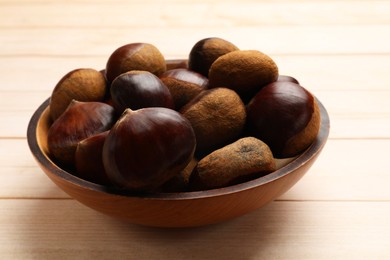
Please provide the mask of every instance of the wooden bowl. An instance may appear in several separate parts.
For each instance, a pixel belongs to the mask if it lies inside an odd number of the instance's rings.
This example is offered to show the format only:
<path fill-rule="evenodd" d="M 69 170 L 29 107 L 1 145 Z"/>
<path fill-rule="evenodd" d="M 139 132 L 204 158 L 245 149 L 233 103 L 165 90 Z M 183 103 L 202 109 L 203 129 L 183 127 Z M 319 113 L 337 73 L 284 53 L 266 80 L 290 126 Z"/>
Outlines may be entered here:
<path fill-rule="evenodd" d="M 257 209 L 278 197 L 291 188 L 308 170 L 319 155 L 327 140 L 330 126 L 329 117 L 325 108 L 317 98 L 321 113 L 321 126 L 318 136 L 312 145 L 300 155 L 270 174 L 251 181 L 223 188 L 204 191 L 175 193 L 163 193 L 140 195 L 92 183 L 74 176 L 57 166 L 48 156 L 47 139 L 47 134 L 50 124 L 48 107 L 49 98 L 34 113 L 28 125 L 27 139 L 31 151 L 39 165 L 51 180 L 60 188 L 72 197 L 87 206 L 108 215 L 129 221 L 129 222 L 143 225 L 161 227 L 185 227 L 198 226 L 216 223 L 237 217 Z"/>

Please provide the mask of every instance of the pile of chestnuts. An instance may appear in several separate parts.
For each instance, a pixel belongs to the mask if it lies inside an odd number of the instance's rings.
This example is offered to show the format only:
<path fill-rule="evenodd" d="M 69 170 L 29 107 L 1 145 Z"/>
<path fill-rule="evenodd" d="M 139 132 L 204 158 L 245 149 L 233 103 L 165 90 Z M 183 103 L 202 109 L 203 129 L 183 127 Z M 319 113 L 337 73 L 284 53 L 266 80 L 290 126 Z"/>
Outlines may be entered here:
<path fill-rule="evenodd" d="M 287 158 L 297 156 L 310 146 L 318 134 L 320 123 L 320 113 L 315 98 L 292 77 L 279 75 L 277 64 L 264 53 L 254 50 L 240 50 L 233 44 L 221 38 L 207 38 L 199 41 L 192 47 L 187 60 L 171 66 L 155 46 L 147 43 L 131 43 L 116 49 L 109 58 L 105 69 L 101 71 L 83 68 L 71 71 L 59 81 L 52 92 L 49 108 L 51 123 L 47 138 L 50 158 L 60 167 L 85 180 L 134 192 L 180 192 L 205 190 L 229 186 L 263 176 L 276 170 L 276 158 Z"/>

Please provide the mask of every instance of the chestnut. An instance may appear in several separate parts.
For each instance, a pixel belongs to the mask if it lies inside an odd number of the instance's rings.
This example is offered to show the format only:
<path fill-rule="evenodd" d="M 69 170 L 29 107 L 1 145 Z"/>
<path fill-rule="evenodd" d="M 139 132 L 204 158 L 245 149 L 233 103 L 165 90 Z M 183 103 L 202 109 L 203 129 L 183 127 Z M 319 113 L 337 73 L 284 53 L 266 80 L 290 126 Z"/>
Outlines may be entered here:
<path fill-rule="evenodd" d="M 318 106 L 314 97 L 304 88 L 297 84 L 290 82 L 274 82 L 262 88 L 253 98 L 247 106 L 247 111 L 248 131 L 253 135 L 269 145 L 275 157 L 282 158 L 296 156 L 308 147 L 315 139 L 318 133 L 320 125 L 320 114 Z"/>
<path fill-rule="evenodd" d="M 133 110 L 148 107 L 159 107 L 174 108 L 174 103 L 170 91 L 158 77 L 151 73 L 146 71 L 130 71 L 120 75 L 112 82 L 110 90 L 112 102 L 114 107 L 120 115 L 127 107 Z"/>
<path fill-rule="evenodd" d="M 282 82 L 290 82 L 294 83 L 299 84 L 298 80 L 295 78 L 291 76 L 283 75 L 279 75 L 277 79 L 277 81 Z"/>
<path fill-rule="evenodd" d="M 228 41 L 217 37 L 209 37 L 211 38 L 206 38 L 199 41 L 193 46 L 190 52 L 188 60 L 188 68 L 201 74 L 206 77 L 208 77 L 210 68 L 213 62 L 218 58 L 223 55 L 232 51 L 235 51 L 239 49 L 235 45 Z"/>
<path fill-rule="evenodd" d="M 161 53 L 154 45 L 147 43 L 132 43 L 120 47 L 115 50 L 110 56 L 107 62 L 106 67 L 106 77 L 108 82 L 112 82 L 116 77 L 123 73 L 133 70 L 141 70 L 148 71 L 156 75 L 160 75 L 162 73 L 166 70 L 166 64 L 164 56 Z"/>
<path fill-rule="evenodd" d="M 239 96 L 233 90 L 225 88 L 216 88 L 203 91 L 180 110 L 181 113 L 190 121 L 195 133 L 197 142 L 196 152 L 196 156 L 200 158 L 214 150 L 219 148 L 237 139 L 241 134 L 245 124 L 246 116 L 245 106 Z"/>
<path fill-rule="evenodd" d="M 163 185 L 161 188 L 161 192 L 183 192 L 190 191 L 190 189 L 189 184 L 192 173 L 198 162 L 197 158 L 193 158 L 190 162 L 181 172 L 170 179 L 165 183 Z"/>
<path fill-rule="evenodd" d="M 188 60 L 177 60 L 173 59 L 171 60 L 166 60 L 166 69 L 169 70 L 175 69 L 179 69 L 183 68 L 184 69 L 188 69 Z"/>
<path fill-rule="evenodd" d="M 53 90 L 51 95 L 50 104 L 50 116 L 53 121 L 57 119 L 66 109 L 69 105 L 72 100 L 85 101 L 103 101 L 108 91 L 107 90 L 106 81 L 102 73 L 96 70 L 92 69 L 76 69 L 71 71 L 64 76 L 62 78 L 57 84 Z"/>
<path fill-rule="evenodd" d="M 212 65 L 209 72 L 209 83 L 211 88 L 218 87 L 224 87 L 229 88 L 237 92 L 246 104 L 262 87 L 277 80 L 278 76 L 278 68 L 275 62 L 267 55 L 259 51 L 253 50 L 238 50 L 236 51 L 230 52 L 218 58 Z"/>
<path fill-rule="evenodd" d="M 108 177 L 114 185 L 130 190 L 142 192 L 155 190 L 168 180 L 178 174 L 186 167 L 193 157 L 196 143 L 195 135 L 191 126 L 190 122 L 179 113 L 171 109 L 158 107 L 152 107 L 136 110 L 126 109 L 120 118 L 112 128 L 107 137 L 103 147 L 103 164 Z"/>
<path fill-rule="evenodd" d="M 103 163 L 102 158 L 102 152 L 104 143 L 109 131 L 106 131 L 101 133 L 94 135 L 83 140 L 78 143 L 75 153 L 75 165 L 78 176 L 83 179 L 91 182 L 103 185 L 110 185 L 110 183 L 106 173 L 105 172 Z"/>
<path fill-rule="evenodd" d="M 195 169 L 190 178 L 190 186 L 192 190 L 204 190 L 229 186 L 235 184 L 254 179 L 265 175 L 276 170 L 276 165 L 271 149 L 263 142 L 253 137 L 247 137 L 239 139 L 235 142 L 214 151 L 199 161 Z"/>
<path fill-rule="evenodd" d="M 192 99 L 202 91 L 207 88 L 208 84 L 208 79 L 202 75 L 193 71 L 186 69 L 175 69 L 169 70 L 164 73 L 160 76 L 161 81 L 167 86 L 171 94 L 174 101 L 176 110 L 178 110 Z"/>
<path fill-rule="evenodd" d="M 93 135 L 109 130 L 115 122 L 115 113 L 114 108 L 107 104 L 99 102 L 81 102 L 73 100 L 64 112 L 51 126 L 48 131 L 47 139 L 49 152 L 52 157 L 63 166 L 70 168 L 74 168 L 75 154 L 77 144 L 82 140 Z"/>

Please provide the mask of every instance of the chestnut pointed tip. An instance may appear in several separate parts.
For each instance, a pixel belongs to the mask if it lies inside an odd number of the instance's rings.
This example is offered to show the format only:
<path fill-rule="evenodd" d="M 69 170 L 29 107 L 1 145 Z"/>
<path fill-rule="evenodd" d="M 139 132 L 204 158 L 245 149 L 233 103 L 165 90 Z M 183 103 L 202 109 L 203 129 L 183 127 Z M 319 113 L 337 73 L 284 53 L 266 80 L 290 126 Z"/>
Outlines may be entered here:
<path fill-rule="evenodd" d="M 81 102 L 75 99 L 72 99 L 70 103 L 70 105 L 78 104 L 81 103 Z"/>
<path fill-rule="evenodd" d="M 123 113 L 124 114 L 129 114 L 134 112 L 135 111 L 130 108 L 126 108 Z"/>

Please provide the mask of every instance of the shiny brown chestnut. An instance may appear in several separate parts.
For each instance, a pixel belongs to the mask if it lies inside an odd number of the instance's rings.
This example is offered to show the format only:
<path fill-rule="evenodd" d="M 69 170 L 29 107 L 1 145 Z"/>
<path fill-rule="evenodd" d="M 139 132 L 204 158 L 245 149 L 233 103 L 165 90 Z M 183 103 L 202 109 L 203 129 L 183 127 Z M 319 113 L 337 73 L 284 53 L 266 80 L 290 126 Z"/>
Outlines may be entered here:
<path fill-rule="evenodd" d="M 120 75 L 112 82 L 110 90 L 112 102 L 118 113 L 122 113 L 127 108 L 134 110 L 147 107 L 159 107 L 174 108 L 174 103 L 170 91 L 158 77 L 151 73 L 146 71 L 130 71 Z"/>
<path fill-rule="evenodd" d="M 275 157 L 280 158 L 296 156 L 308 147 L 315 139 L 318 133 L 320 125 L 320 112 L 316 101 L 310 92 L 299 85 L 291 82 L 274 82 L 262 88 L 250 102 L 247 106 L 248 129 L 251 134 L 269 145 Z"/>
<path fill-rule="evenodd" d="M 116 77 L 123 73 L 133 70 L 141 70 L 148 71 L 156 75 L 160 75 L 162 73 L 166 70 L 166 63 L 164 58 L 162 54 L 154 45 L 147 43 L 132 43 L 120 47 L 113 52 L 110 56 L 107 62 L 106 67 L 106 77 L 108 82 L 112 82 Z"/>
<path fill-rule="evenodd" d="M 178 110 L 186 104 L 197 95 L 202 91 L 207 88 L 208 84 L 208 79 L 202 75 L 193 71 L 186 69 L 183 68 L 179 69 L 175 69 L 169 70 L 163 73 L 160 77 L 161 81 L 167 86 L 171 94 L 175 104 L 175 109 Z"/>
<path fill-rule="evenodd" d="M 299 81 L 295 78 L 291 76 L 285 75 L 279 75 L 277 79 L 277 81 L 282 82 L 290 82 L 294 83 L 299 84 Z"/>
<path fill-rule="evenodd" d="M 102 132 L 109 130 L 115 122 L 115 113 L 114 108 L 107 104 L 99 102 L 80 102 L 73 100 L 65 111 L 51 126 L 48 132 L 47 141 L 50 154 L 57 161 L 62 165 L 66 167 L 74 167 L 75 153 L 77 145 L 81 140 Z"/>
<path fill-rule="evenodd" d="M 191 126 L 187 119 L 177 112 L 171 109 L 156 107 L 145 108 L 134 111 L 130 109 L 126 109 L 121 117 L 113 127 L 107 137 L 103 149 L 103 165 L 110 180 L 114 185 L 134 191 L 152 191 L 157 188 L 184 169 L 193 158 L 196 142 L 195 135 Z"/>
<path fill-rule="evenodd" d="M 101 133 L 94 135 L 83 140 L 78 143 L 75 153 L 75 164 L 77 176 L 85 180 L 95 183 L 108 186 L 111 184 L 104 169 L 102 158 L 102 152 L 104 143 L 109 131 L 106 131 Z"/>

